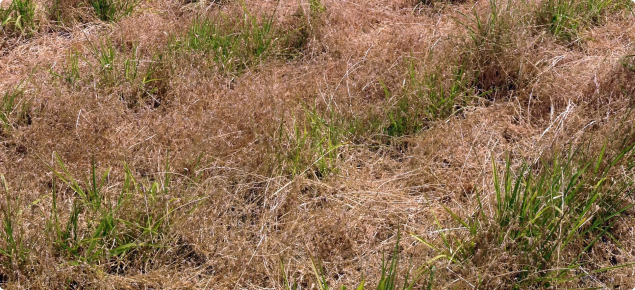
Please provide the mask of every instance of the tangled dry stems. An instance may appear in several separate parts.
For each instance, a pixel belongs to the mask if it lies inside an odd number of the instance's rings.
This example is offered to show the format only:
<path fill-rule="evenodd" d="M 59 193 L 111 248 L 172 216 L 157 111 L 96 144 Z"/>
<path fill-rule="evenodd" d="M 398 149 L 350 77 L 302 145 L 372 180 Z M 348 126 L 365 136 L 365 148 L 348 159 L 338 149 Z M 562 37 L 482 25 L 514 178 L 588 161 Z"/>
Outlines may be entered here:
<path fill-rule="evenodd" d="M 0 278 L 3 287 L 22 289 L 83 288 L 143 289 L 148 288 L 284 288 L 284 276 L 294 278 L 303 289 L 317 287 L 310 257 L 321 260 L 326 280 L 332 285 L 357 285 L 362 276 L 371 284 L 378 280 L 383 253 L 391 253 L 400 227 L 434 245 L 441 245 L 444 230 L 461 239 L 466 233 L 444 207 L 463 218 L 471 217 L 479 207 L 479 199 L 487 207 L 496 205 L 491 161 L 501 164 L 511 155 L 511 168 L 555 156 L 573 146 L 589 144 L 589 156 L 599 152 L 605 142 L 625 135 L 632 122 L 633 64 L 634 15 L 626 8 L 603 10 L 560 35 L 542 17 L 546 3 L 498 2 L 326 1 L 151 1 L 138 3 L 131 12 L 100 19 L 88 1 L 33 1 L 35 15 L 27 24 L 15 21 L 21 12 L 10 11 L 11 18 L 2 31 L 0 71 L 2 98 L 0 169 L 8 184 L 2 199 L 3 221 Z M 426 275 L 416 285 L 431 285 L 435 288 L 509 288 L 519 281 L 519 262 L 513 245 L 489 243 L 493 247 L 474 254 L 458 265 L 437 259 L 433 277 Z M 632 210 L 627 210 L 586 254 L 567 287 L 634 287 L 630 266 L 597 273 L 593 271 L 632 262 Z M 401 259 L 420 267 L 437 254 L 405 234 L 399 247 Z M 550 266 L 561 267 L 588 243 L 588 238 L 574 245 Z M 493 241 L 498 228 L 493 225 L 478 240 Z M 207 19 L 210 30 L 192 29 L 198 20 Z M 606 155 L 615 155 L 622 145 L 611 141 Z M 529 283 L 523 287 L 549 287 L 555 284 Z M 407 274 L 408 263 L 401 263 L 398 274 Z M 272 30 L 262 29 L 270 16 Z M 82 197 L 77 188 L 94 193 Z M 539 272 L 524 278 L 545 278 Z M 203 50 L 190 44 L 204 42 Z M 13 239 L 7 236 L 10 223 Z"/>

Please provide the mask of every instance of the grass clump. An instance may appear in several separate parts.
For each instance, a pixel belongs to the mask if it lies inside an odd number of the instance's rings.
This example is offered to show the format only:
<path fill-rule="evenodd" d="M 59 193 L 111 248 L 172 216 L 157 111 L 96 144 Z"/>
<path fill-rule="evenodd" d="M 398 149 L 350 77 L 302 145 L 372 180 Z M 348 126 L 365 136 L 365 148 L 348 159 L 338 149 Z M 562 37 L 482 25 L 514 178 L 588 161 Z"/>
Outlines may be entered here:
<path fill-rule="evenodd" d="M 273 171 L 281 170 L 284 174 L 301 175 L 309 172 L 309 175 L 320 179 L 337 170 L 336 162 L 339 156 L 341 148 L 345 143 L 352 126 L 347 120 L 338 114 L 331 108 L 325 116 L 315 108 L 305 109 L 304 120 L 294 120 L 291 129 L 284 126 L 284 120 L 282 120 L 276 134 L 274 149 L 277 162 L 279 168 Z"/>
<path fill-rule="evenodd" d="M 414 134 L 423 129 L 426 124 L 425 113 L 422 109 L 421 104 L 414 104 L 422 101 L 421 99 L 412 98 L 403 96 L 397 102 L 386 111 L 386 115 L 390 124 L 383 128 L 384 133 L 390 137 L 400 137 Z M 390 97 L 389 92 L 386 92 L 386 96 Z"/>
<path fill-rule="evenodd" d="M 463 43 L 460 58 L 466 72 L 471 75 L 470 85 L 474 88 L 477 95 L 489 101 L 493 101 L 497 99 L 506 99 L 512 96 L 517 92 L 529 87 L 535 80 L 536 70 L 533 65 L 536 61 L 534 52 L 530 50 L 534 32 L 527 28 L 530 20 L 526 15 L 527 6 L 523 2 L 490 0 L 488 9 L 483 12 L 473 9 L 472 13 L 464 14 L 456 21 L 467 30 L 467 42 Z"/>
<path fill-rule="evenodd" d="M 537 9 L 537 24 L 546 27 L 549 32 L 559 39 L 569 42 L 578 42 L 580 37 L 579 34 L 583 29 L 601 24 L 609 12 L 632 7 L 632 2 L 625 0 L 611 1 L 613 0 L 547 0 Z"/>
<path fill-rule="evenodd" d="M 634 166 L 631 160 L 634 144 L 629 144 L 626 138 L 621 150 L 608 153 L 606 144 L 594 157 L 581 149 L 558 155 L 533 166 L 524 163 L 515 173 L 511 168 L 509 159 L 502 179 L 498 174 L 497 166 L 493 162 L 495 203 L 490 214 L 486 212 L 488 207 L 478 195 L 479 206 L 474 218 L 462 218 L 456 213 L 446 208 L 453 219 L 466 230 L 465 235 L 440 233 L 442 244 L 436 245 L 419 238 L 421 242 L 433 249 L 439 256 L 460 267 L 473 266 L 477 269 L 483 271 L 492 265 L 505 265 L 508 275 L 499 275 L 500 280 L 485 278 L 488 273 L 477 273 L 478 279 L 472 282 L 487 288 L 498 282 L 515 289 L 530 287 L 547 287 L 575 280 L 581 277 L 576 271 L 581 268 L 594 267 L 587 258 L 589 250 L 602 238 L 616 240 L 611 234 L 611 229 L 622 215 L 633 206 L 628 200 L 633 183 L 617 171 L 630 172 Z M 589 269 L 597 274 L 611 268 Z"/>
<path fill-rule="evenodd" d="M 175 205 L 176 201 L 167 197 L 170 190 L 171 176 L 166 172 L 162 184 L 156 181 L 144 186 L 135 179 L 129 167 L 124 163 L 123 181 L 118 194 L 110 192 L 111 169 L 107 169 L 99 175 L 94 162 L 89 176 L 84 183 L 71 176 L 60 157 L 56 155 L 56 169 L 52 166 L 48 167 L 60 181 L 72 191 L 70 213 L 64 219 L 60 210 L 60 192 L 53 181 L 52 205 L 50 216 L 47 222 L 47 230 L 57 253 L 72 264 L 86 263 L 95 265 L 107 262 L 116 265 L 124 262 L 129 265 L 142 265 L 152 256 L 160 255 L 161 251 L 170 248 L 176 238 L 170 234 L 170 230 L 178 219 L 171 217 L 177 212 L 189 204 Z M 135 205 L 142 200 L 147 206 L 141 209 Z M 106 270 L 118 273 L 124 270 L 116 268 Z M 169 164 L 166 160 L 166 170 L 169 170 Z"/>
<path fill-rule="evenodd" d="M 415 134 L 426 127 L 435 120 L 446 119 L 456 114 L 468 102 L 468 98 L 472 92 L 469 86 L 469 78 L 462 65 L 453 66 L 447 75 L 439 66 L 431 71 L 421 75 L 416 71 L 411 61 L 409 69 L 406 87 L 402 96 L 395 98 L 387 87 L 382 83 L 384 91 L 389 108 L 385 112 L 388 123 L 383 126 L 384 133 L 390 137 L 400 137 Z"/>
<path fill-rule="evenodd" d="M 293 15 L 293 18 L 288 23 L 284 24 L 286 32 L 279 36 L 280 40 L 279 46 L 280 46 L 279 52 L 281 56 L 292 59 L 311 55 L 320 45 L 317 40 L 322 37 L 320 33 L 325 24 L 326 6 L 319 0 L 310 0 L 308 4 L 308 9 L 303 8 L 301 4 Z"/>
<path fill-rule="evenodd" d="M 131 14 L 135 7 L 139 4 L 140 0 L 90 0 L 89 4 L 93 7 L 95 14 L 100 20 L 110 22 L 115 22 L 119 20 L 123 17 Z"/>
<path fill-rule="evenodd" d="M 197 17 L 193 22 L 181 42 L 183 46 L 189 50 L 211 54 L 211 58 L 219 70 L 228 73 L 239 72 L 249 66 L 257 63 L 271 53 L 276 37 L 274 22 L 275 11 L 270 15 L 263 14 L 259 17 L 251 14 L 245 8 L 243 20 L 233 19 L 223 15 L 218 16 L 214 19 L 203 17 Z"/>
<path fill-rule="evenodd" d="M 460 65 L 453 67 L 451 73 L 446 76 L 440 69 L 420 77 L 411 63 L 407 87 L 400 95 L 393 95 L 388 87 L 382 83 L 386 100 L 387 107 L 378 113 L 373 112 L 365 116 L 346 116 L 336 111 L 332 102 L 323 113 L 316 106 L 311 109 L 304 109 L 304 118 L 294 119 L 290 127 L 285 126 L 285 119 L 281 120 L 272 147 L 277 165 L 272 171 L 290 175 L 302 175 L 308 172 L 310 176 L 320 179 L 331 173 L 337 172 L 337 161 L 341 153 L 341 148 L 350 142 L 361 144 L 368 138 L 387 144 L 392 144 L 395 138 L 416 134 L 436 120 L 450 118 L 468 104 L 471 90 L 468 86 L 469 77 Z"/>
<path fill-rule="evenodd" d="M 34 0 L 13 0 L 8 8 L 0 8 L 0 23 L 2 30 L 5 34 L 31 34 L 37 30 L 37 24 L 35 12 L 36 6 Z"/>
<path fill-rule="evenodd" d="M 0 100 L 0 120 L 2 127 L 2 134 L 6 136 L 13 129 L 19 126 L 28 125 L 31 123 L 31 118 L 30 114 L 31 102 L 24 97 L 24 91 L 18 86 L 10 91 L 5 92 L 4 96 Z"/>
<path fill-rule="evenodd" d="M 0 175 L 2 181 L 6 202 L 1 209 L 2 213 L 2 232 L 0 232 L 2 244 L 0 247 L 0 253 L 2 256 L 0 260 L 3 265 L 13 271 L 17 271 L 21 270 L 27 261 L 28 255 L 28 249 L 23 242 L 24 234 L 20 224 L 22 211 L 18 208 L 19 202 L 19 197 L 16 195 L 12 196 L 4 175 Z"/>
<path fill-rule="evenodd" d="M 66 67 L 62 71 L 56 72 L 51 69 L 49 70 L 52 75 L 62 80 L 74 88 L 81 79 L 80 65 L 80 54 L 74 51 L 67 52 Z"/>
<path fill-rule="evenodd" d="M 422 84 L 413 79 L 412 82 L 417 84 L 417 86 L 424 89 L 418 89 L 416 94 L 422 94 L 426 96 L 429 104 L 425 107 L 429 117 L 435 119 L 444 119 L 451 116 L 456 113 L 458 105 L 462 103 L 469 93 L 466 80 L 466 74 L 461 66 L 458 66 L 452 74 L 449 81 L 450 83 L 448 89 L 445 89 L 443 80 L 439 78 L 439 74 L 433 73 L 427 76 Z"/>
<path fill-rule="evenodd" d="M 213 60 L 224 70 L 233 70 L 237 66 L 242 65 L 236 62 L 239 48 L 240 37 L 236 34 L 228 32 L 223 33 L 220 27 L 213 21 L 206 18 L 194 20 L 187 33 L 185 45 L 189 48 L 195 51 L 201 51 L 213 53 Z"/>
<path fill-rule="evenodd" d="M 166 102 L 168 76 L 171 72 L 168 62 L 163 56 L 169 52 L 160 51 L 143 54 L 136 43 L 131 46 L 124 44 L 118 47 L 110 39 L 96 42 L 90 42 L 91 53 L 94 60 L 92 64 L 96 73 L 92 76 L 100 83 L 102 89 L 110 93 L 117 92 L 130 110 L 144 104 L 156 109 Z M 74 56 L 70 56 L 65 72 L 57 75 L 71 85 L 79 79 L 79 72 L 77 64 L 78 59 Z"/>
<path fill-rule="evenodd" d="M 69 174 L 61 160 L 57 156 L 57 163 L 62 169 L 61 173 L 53 169 L 54 174 L 70 187 L 78 195 L 73 199 L 72 210 L 65 226 L 60 222 L 57 204 L 57 190 L 53 187 L 51 219 L 49 223 L 53 235 L 53 239 L 58 251 L 67 257 L 79 261 L 92 262 L 99 259 L 108 252 L 117 252 L 120 247 L 127 244 L 124 234 L 119 234 L 122 230 L 118 224 L 117 214 L 122 205 L 125 190 L 112 204 L 103 193 L 110 170 L 106 170 L 100 179 L 97 175 L 94 162 L 92 169 L 92 181 L 87 181 L 86 186 L 82 186 Z M 80 215 L 86 215 L 85 231 L 81 229 L 83 225 L 80 220 Z M 107 251 L 106 245 L 112 245 L 116 247 L 111 251 Z M 124 186 L 128 185 L 129 178 L 128 175 Z"/>
<path fill-rule="evenodd" d="M 319 0 L 309 0 L 309 2 L 310 12 L 314 15 L 318 15 L 316 14 L 322 13 L 326 11 L 326 8 L 323 3 Z"/>
<path fill-rule="evenodd" d="M 73 199 L 71 212 L 66 223 L 62 223 L 58 211 L 58 195 L 56 185 L 53 185 L 51 217 L 49 221 L 49 229 L 52 233 L 54 243 L 58 251 L 68 258 L 90 262 L 100 258 L 104 252 L 104 245 L 111 243 L 117 247 L 126 241 L 119 240 L 118 229 L 118 222 L 115 218 L 122 204 L 124 191 L 114 202 L 114 207 L 103 192 L 111 169 L 107 170 L 98 178 L 94 162 L 92 168 L 92 178 L 86 181 L 86 186 L 80 185 L 78 181 L 70 175 L 58 155 L 56 163 L 62 168 L 59 172 L 51 167 L 54 174 L 73 190 L 76 195 Z M 86 215 L 85 230 L 81 229 L 85 226 L 80 220 L 80 215 Z"/>
<path fill-rule="evenodd" d="M 52 4 L 47 8 L 48 16 L 50 20 L 59 25 L 63 26 L 67 25 L 72 26 L 75 21 L 86 22 L 93 21 L 97 19 L 106 22 L 116 22 L 126 16 L 129 16 L 139 4 L 141 0 L 53 0 Z"/>

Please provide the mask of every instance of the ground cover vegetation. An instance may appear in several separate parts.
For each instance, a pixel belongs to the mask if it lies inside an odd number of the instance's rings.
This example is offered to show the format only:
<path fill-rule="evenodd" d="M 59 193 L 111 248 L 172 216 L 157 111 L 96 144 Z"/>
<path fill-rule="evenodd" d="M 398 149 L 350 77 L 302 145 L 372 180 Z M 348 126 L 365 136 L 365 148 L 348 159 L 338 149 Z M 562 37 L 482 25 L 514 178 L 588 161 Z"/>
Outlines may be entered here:
<path fill-rule="evenodd" d="M 252 1 L 244 0 L 4 0 L 0 4 L 0 286 L 5 289 L 543 289 L 576 288 L 631 289 L 635 287 L 634 192 L 635 161 L 635 101 L 635 4 L 627 0 L 448 1 L 383 0 L 361 1 L 301 0 Z"/>

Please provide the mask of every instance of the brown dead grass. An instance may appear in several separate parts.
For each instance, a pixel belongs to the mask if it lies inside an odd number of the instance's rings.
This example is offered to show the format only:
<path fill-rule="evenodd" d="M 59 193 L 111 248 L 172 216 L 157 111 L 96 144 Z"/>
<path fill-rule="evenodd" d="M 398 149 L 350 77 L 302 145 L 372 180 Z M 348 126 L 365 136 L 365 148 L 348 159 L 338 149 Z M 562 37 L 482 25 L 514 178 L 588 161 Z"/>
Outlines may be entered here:
<path fill-rule="evenodd" d="M 43 9 L 52 3 L 37 2 L 42 26 L 32 38 L 5 37 L 0 56 L 0 93 L 22 84 L 20 102 L 27 103 L 28 122 L 11 113 L 12 126 L 1 134 L 0 169 L 19 204 L 23 244 L 30 250 L 23 266 L 6 264 L 0 268 L 3 289 L 282 289 L 281 260 L 289 277 L 295 277 L 303 289 L 316 288 L 310 256 L 322 259 L 329 281 L 337 285 L 377 280 L 382 254 L 393 248 L 398 227 L 438 243 L 435 215 L 445 227 L 453 225 L 442 205 L 466 216 L 477 207 L 476 192 L 492 203 L 491 159 L 503 162 L 507 153 L 518 159 L 532 160 L 577 142 L 603 142 L 615 120 L 632 101 L 634 73 L 620 63 L 621 57 L 634 51 L 635 26 L 631 15 L 588 30 L 584 49 L 567 48 L 523 18 L 527 11 L 510 11 L 499 40 L 475 47 L 458 21 L 474 7 L 482 14 L 489 10 L 487 2 L 448 3 L 431 7 L 401 0 L 347 1 L 322 0 L 326 11 L 311 15 L 306 1 L 245 1 L 245 5 L 251 12 L 272 11 L 277 5 L 276 26 L 298 33 L 291 42 L 293 57 L 273 56 L 230 78 L 210 68 L 206 55 L 165 52 L 171 37 L 182 36 L 198 11 L 239 16 L 242 10 L 238 1 L 191 2 L 162 0 L 142 2 L 132 15 L 116 23 L 103 23 L 91 18 L 82 9 L 65 12 L 64 30 L 45 18 Z M 45 164 L 53 164 L 53 152 L 59 154 L 74 177 L 88 177 L 93 158 L 99 172 L 112 167 L 107 194 L 115 197 L 121 187 L 125 161 L 139 180 L 165 182 L 167 155 L 173 180 L 167 200 L 178 206 L 202 199 L 194 211 L 179 210 L 163 237 L 161 250 L 138 251 L 120 261 L 116 259 L 74 263 L 56 251 L 46 228 L 51 213 L 53 176 Z M 411 61 L 421 75 L 438 68 L 464 60 L 473 78 L 474 93 L 493 90 L 466 105 L 461 115 L 432 122 L 426 131 L 386 143 L 381 129 L 353 138 L 341 147 L 334 172 L 321 178 L 309 173 L 292 177 L 275 158 L 279 130 L 292 131 L 294 120 L 302 124 L 306 106 L 367 124 L 372 116 L 384 114 L 387 102 L 380 80 L 395 94 L 404 94 Z M 159 101 L 137 94 L 133 85 L 104 86 L 89 43 L 109 38 L 119 46 L 137 44 L 142 61 L 150 62 L 156 53 L 165 53 L 158 76 Z M 503 287 L 510 269 L 498 264 L 444 272 L 439 267 L 434 288 L 468 289 L 478 273 L 486 273 L 487 288 Z M 631 262 L 635 253 L 630 215 L 619 222 L 613 234 L 621 242 L 621 248 L 607 241 L 593 248 L 592 258 L 597 268 Z M 589 277 L 578 286 L 630 289 L 635 285 L 631 267 Z M 404 235 L 402 259 L 418 267 L 434 254 Z M 73 87 L 48 72 L 64 70 L 70 52 L 78 52 L 81 79 Z M 63 221 L 71 213 L 73 191 L 61 186 L 58 207 Z M 139 198 L 125 211 L 128 216 L 146 205 Z"/>

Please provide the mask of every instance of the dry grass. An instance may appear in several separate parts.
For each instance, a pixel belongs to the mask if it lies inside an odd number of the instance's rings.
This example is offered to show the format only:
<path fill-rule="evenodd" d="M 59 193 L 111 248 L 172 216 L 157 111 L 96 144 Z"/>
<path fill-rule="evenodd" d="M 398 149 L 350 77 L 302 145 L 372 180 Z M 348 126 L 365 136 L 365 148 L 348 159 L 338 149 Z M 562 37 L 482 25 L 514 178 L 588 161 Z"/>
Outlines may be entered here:
<path fill-rule="evenodd" d="M 553 171 L 553 156 L 565 156 L 570 148 L 586 148 L 579 164 L 597 159 L 606 143 L 606 161 L 630 144 L 635 74 L 635 18 L 629 1 L 616 2 L 592 13 L 580 13 L 583 1 L 571 1 L 570 22 L 549 23 L 559 1 L 416 1 L 412 0 L 206 1 L 161 0 L 134 2 L 129 11 L 114 11 L 111 18 L 96 15 L 94 1 L 8 0 L 1 4 L 0 57 L 0 172 L 7 181 L 0 198 L 0 287 L 10 289 L 285 289 L 285 276 L 303 289 L 321 289 L 317 281 L 323 278 L 331 285 L 358 286 L 362 278 L 373 288 L 380 280 L 382 257 L 390 259 L 400 229 L 398 281 L 413 267 L 429 270 L 413 282 L 416 288 L 483 289 L 589 287 L 628 289 L 635 288 L 632 208 L 621 212 L 547 261 L 520 254 L 508 237 L 497 239 L 494 233 L 518 230 L 496 226 L 488 219 L 497 203 L 492 162 L 501 170 L 508 161 L 514 172 L 525 163 L 536 173 Z M 457 241 L 489 241 L 488 248 L 463 255 L 463 260 L 435 259 L 439 252 L 416 240 L 413 235 L 439 249 L 447 236 Z M 608 179 L 614 187 L 624 183 L 628 193 L 614 203 L 631 205 L 632 153 L 628 153 Z M 481 220 L 483 231 L 471 236 L 459 219 Z M 30 4 L 32 15 L 14 7 L 17 2 Z M 314 276 L 315 261 L 320 261 L 324 277 Z M 593 212 L 602 212 L 606 203 L 594 205 Z M 552 270 L 571 270 L 554 278 Z"/>

